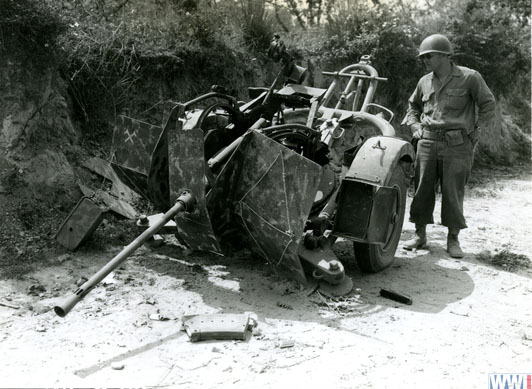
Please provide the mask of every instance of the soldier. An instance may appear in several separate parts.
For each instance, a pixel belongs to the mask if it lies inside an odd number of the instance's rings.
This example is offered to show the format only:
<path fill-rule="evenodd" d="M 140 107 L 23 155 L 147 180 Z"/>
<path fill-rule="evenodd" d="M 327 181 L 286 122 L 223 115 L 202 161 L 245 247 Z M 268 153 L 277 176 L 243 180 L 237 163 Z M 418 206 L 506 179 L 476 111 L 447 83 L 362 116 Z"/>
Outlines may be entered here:
<path fill-rule="evenodd" d="M 463 254 L 458 238 L 459 231 L 467 227 L 463 212 L 463 203 L 465 187 L 471 171 L 474 150 L 479 138 L 480 133 L 474 109 L 478 108 L 478 122 L 483 128 L 494 119 L 496 106 L 494 96 L 479 73 L 474 70 L 456 65 L 450 58 L 452 51 L 450 41 L 444 35 L 436 34 L 427 37 L 421 43 L 418 56 L 431 72 L 421 78 L 409 100 L 409 106 L 403 123 L 409 126 L 417 143 L 417 152 L 415 164 L 415 192 L 410 211 L 410 221 L 414 223 L 416 228 L 415 236 L 404 244 L 404 248 L 408 250 L 425 246 L 427 241 L 425 225 L 434 223 L 433 218 L 437 185 L 439 180 L 442 196 L 441 223 L 448 228 L 447 251 L 452 258 L 462 258 Z"/>

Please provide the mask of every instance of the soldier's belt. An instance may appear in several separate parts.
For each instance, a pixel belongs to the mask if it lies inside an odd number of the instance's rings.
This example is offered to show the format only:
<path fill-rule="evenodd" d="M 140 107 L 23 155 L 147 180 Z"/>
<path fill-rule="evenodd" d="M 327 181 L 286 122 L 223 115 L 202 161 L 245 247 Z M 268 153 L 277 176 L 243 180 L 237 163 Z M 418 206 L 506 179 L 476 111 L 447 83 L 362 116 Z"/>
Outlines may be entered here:
<path fill-rule="evenodd" d="M 422 139 L 440 141 L 445 141 L 450 146 L 455 146 L 464 143 L 464 137 L 467 136 L 465 130 L 456 129 L 434 130 L 425 130 L 424 128 L 422 135 Z"/>
<path fill-rule="evenodd" d="M 445 136 L 446 130 L 443 130 L 431 131 L 423 129 L 422 135 L 422 139 L 433 140 L 444 140 Z"/>
<path fill-rule="evenodd" d="M 456 136 L 459 134 L 466 135 L 466 132 L 460 129 L 449 129 L 429 130 L 423 129 L 422 138 L 422 139 L 437 140 L 444 140 L 446 136 Z"/>

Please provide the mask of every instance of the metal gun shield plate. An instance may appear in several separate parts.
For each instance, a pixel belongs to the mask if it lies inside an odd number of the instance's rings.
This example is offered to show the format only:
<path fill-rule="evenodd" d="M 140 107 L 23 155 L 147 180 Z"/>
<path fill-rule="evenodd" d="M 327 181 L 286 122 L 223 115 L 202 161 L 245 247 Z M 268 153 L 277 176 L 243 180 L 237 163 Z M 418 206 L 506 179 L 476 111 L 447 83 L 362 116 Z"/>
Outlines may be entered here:
<path fill-rule="evenodd" d="M 179 120 L 176 128 L 168 131 L 169 175 L 170 203 L 174 202 L 183 190 L 188 190 L 195 195 L 196 202 L 192 210 L 178 214 L 175 219 L 177 227 L 177 237 L 192 249 L 216 252 L 220 252 L 221 250 L 211 224 L 211 219 L 208 212 L 205 194 L 206 190 L 206 164 L 204 153 L 203 131 L 201 129 L 183 130 Z"/>
<path fill-rule="evenodd" d="M 145 198 L 149 199 L 148 193 L 147 182 L 151 158 L 151 154 L 155 147 L 162 130 L 161 126 L 157 126 L 124 116 L 119 116 L 116 123 L 113 133 L 113 141 L 111 153 L 111 159 L 113 168 L 121 180 L 127 185 Z"/>
<path fill-rule="evenodd" d="M 255 131 L 250 131 L 222 169 L 208 197 L 208 206 L 216 233 L 219 237 L 234 229 L 247 242 L 252 250 L 292 278 L 305 284 L 306 278 L 297 253 L 298 245 L 302 235 L 303 229 L 317 192 L 321 176 L 321 167 L 271 139 Z"/>

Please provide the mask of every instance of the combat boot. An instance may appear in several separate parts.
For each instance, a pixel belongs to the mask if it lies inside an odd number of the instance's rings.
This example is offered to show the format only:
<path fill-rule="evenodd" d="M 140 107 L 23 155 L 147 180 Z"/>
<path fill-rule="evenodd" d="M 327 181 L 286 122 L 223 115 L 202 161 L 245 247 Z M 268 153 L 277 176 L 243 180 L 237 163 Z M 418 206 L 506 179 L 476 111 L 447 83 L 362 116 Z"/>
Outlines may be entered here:
<path fill-rule="evenodd" d="M 416 223 L 416 227 L 415 236 L 411 239 L 407 241 L 403 244 L 403 248 L 407 250 L 422 248 L 426 245 L 427 241 L 426 236 L 426 225 L 417 225 Z"/>
<path fill-rule="evenodd" d="M 458 232 L 455 230 L 449 230 L 449 232 L 447 238 L 447 251 L 452 258 L 463 258 L 464 255 L 459 243 L 458 236 Z"/>

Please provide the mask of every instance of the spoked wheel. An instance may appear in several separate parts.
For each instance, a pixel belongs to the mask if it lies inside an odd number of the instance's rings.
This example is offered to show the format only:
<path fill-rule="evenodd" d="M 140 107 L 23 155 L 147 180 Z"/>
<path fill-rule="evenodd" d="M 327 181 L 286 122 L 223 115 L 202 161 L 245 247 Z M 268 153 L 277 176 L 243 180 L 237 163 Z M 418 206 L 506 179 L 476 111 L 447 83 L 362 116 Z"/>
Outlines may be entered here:
<path fill-rule="evenodd" d="M 385 186 L 397 188 L 397 193 L 392 206 L 393 211 L 390 220 L 388 235 L 385 244 L 373 244 L 354 242 L 354 248 L 355 256 L 358 266 L 363 272 L 372 273 L 378 272 L 390 266 L 393 262 L 395 254 L 401 234 L 404 218 L 407 193 L 407 188 L 405 174 L 401 165 L 396 165 L 392 174 Z"/>

